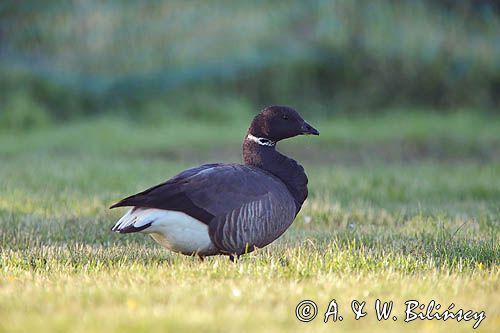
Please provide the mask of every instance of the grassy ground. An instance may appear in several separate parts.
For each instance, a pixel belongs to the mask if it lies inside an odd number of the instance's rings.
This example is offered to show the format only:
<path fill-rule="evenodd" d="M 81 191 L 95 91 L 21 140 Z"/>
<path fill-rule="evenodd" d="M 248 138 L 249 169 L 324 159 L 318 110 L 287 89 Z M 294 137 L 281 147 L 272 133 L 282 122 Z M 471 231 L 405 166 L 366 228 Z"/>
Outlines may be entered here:
<path fill-rule="evenodd" d="M 320 138 L 297 138 L 279 147 L 302 162 L 310 178 L 310 197 L 290 230 L 278 241 L 269 247 L 246 256 L 234 264 L 223 258 L 210 258 L 204 261 L 169 253 L 144 235 L 114 235 L 108 230 L 123 211 L 106 209 L 117 199 L 164 180 L 186 167 L 209 161 L 238 161 L 240 141 L 249 119 L 229 124 L 195 123 L 179 120 L 151 124 L 101 118 L 55 128 L 48 128 L 26 133 L 0 132 L 0 332 L 78 332 L 255 331 L 264 326 L 267 331 L 330 331 L 336 329 L 366 331 L 471 331 L 475 321 L 415 321 L 404 324 L 405 300 L 415 299 L 423 303 L 435 300 L 445 309 L 453 302 L 457 308 L 487 313 L 477 331 L 497 331 L 500 324 L 500 245 L 500 120 L 484 114 L 468 112 L 446 115 L 393 112 L 372 118 L 342 118 L 311 121 L 321 132 Z M 295 317 L 295 306 L 303 299 L 315 300 L 319 309 L 318 317 L 310 323 L 299 322 Z M 393 314 L 399 319 L 377 322 L 374 311 L 374 300 L 394 301 Z M 331 299 L 336 299 L 343 321 L 323 323 L 323 315 Z M 353 299 L 366 302 L 367 317 L 355 321 L 349 304 Z"/>

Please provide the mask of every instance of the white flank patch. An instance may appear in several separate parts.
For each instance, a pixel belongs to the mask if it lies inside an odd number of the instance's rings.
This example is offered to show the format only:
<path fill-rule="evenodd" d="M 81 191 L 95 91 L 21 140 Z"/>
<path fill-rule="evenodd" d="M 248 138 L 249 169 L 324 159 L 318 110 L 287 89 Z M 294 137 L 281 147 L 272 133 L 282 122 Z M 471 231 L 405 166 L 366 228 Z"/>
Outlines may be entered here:
<path fill-rule="evenodd" d="M 196 219 L 182 212 L 150 208 L 138 208 L 129 210 L 115 225 L 112 230 L 117 232 L 126 227 L 132 225 L 137 228 L 151 223 L 151 225 L 139 232 L 150 234 L 153 239 L 163 246 L 173 251 L 189 255 L 194 254 L 206 255 L 215 254 L 218 252 L 211 240 L 208 233 L 208 226 Z"/>

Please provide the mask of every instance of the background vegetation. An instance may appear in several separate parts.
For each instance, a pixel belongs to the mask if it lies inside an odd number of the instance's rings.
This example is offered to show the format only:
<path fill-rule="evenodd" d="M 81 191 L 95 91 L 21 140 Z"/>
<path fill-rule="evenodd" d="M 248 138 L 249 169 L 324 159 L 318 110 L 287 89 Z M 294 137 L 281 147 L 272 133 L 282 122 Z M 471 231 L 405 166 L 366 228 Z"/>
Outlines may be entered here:
<path fill-rule="evenodd" d="M 294 105 L 308 114 L 329 114 L 343 112 L 372 112 L 390 107 L 415 106 L 437 108 L 441 110 L 469 107 L 500 110 L 500 23 L 498 3 L 494 1 L 314 1 L 258 2 L 150 1 L 146 3 L 127 1 L 70 1 L 22 2 L 7 0 L 0 5 L 0 101 L 2 126 L 31 126 L 57 120 L 105 112 L 121 113 L 142 118 L 144 113 L 162 113 L 208 118 L 222 118 L 235 112 L 234 104 L 243 104 L 253 111 L 256 106 L 284 103 Z"/>

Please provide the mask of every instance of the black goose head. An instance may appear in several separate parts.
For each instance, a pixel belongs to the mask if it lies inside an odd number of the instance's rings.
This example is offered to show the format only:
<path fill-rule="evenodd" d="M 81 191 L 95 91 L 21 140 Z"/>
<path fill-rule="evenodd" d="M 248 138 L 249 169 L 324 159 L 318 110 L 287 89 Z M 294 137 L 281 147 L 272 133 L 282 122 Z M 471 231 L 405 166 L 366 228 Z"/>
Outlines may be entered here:
<path fill-rule="evenodd" d="M 319 135 L 319 131 L 314 128 L 310 125 L 300 116 L 298 112 L 291 108 L 286 106 L 270 106 L 263 109 L 253 120 L 248 131 L 249 134 L 259 138 L 264 138 L 276 142 L 288 138 L 300 135 L 310 134 L 311 135 Z"/>

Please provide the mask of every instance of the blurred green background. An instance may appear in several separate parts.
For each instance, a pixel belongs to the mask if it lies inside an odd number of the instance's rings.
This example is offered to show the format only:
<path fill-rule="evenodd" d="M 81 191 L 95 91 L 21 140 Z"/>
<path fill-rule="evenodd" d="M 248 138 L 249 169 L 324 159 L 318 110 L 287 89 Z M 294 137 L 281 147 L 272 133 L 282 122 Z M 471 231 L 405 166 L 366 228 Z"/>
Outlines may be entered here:
<path fill-rule="evenodd" d="M 393 108 L 432 109 L 441 112 L 465 108 L 495 112 L 500 111 L 500 5 L 495 0 L 383 1 L 214 1 L 77 1 L 21 1 L 3 0 L 0 5 L 0 128 L 31 128 L 103 113 L 115 113 L 137 120 L 156 121 L 166 116 L 221 121 L 248 115 L 269 104 L 286 104 L 294 106 L 306 115 L 327 116 L 340 113 L 370 113 Z"/>

